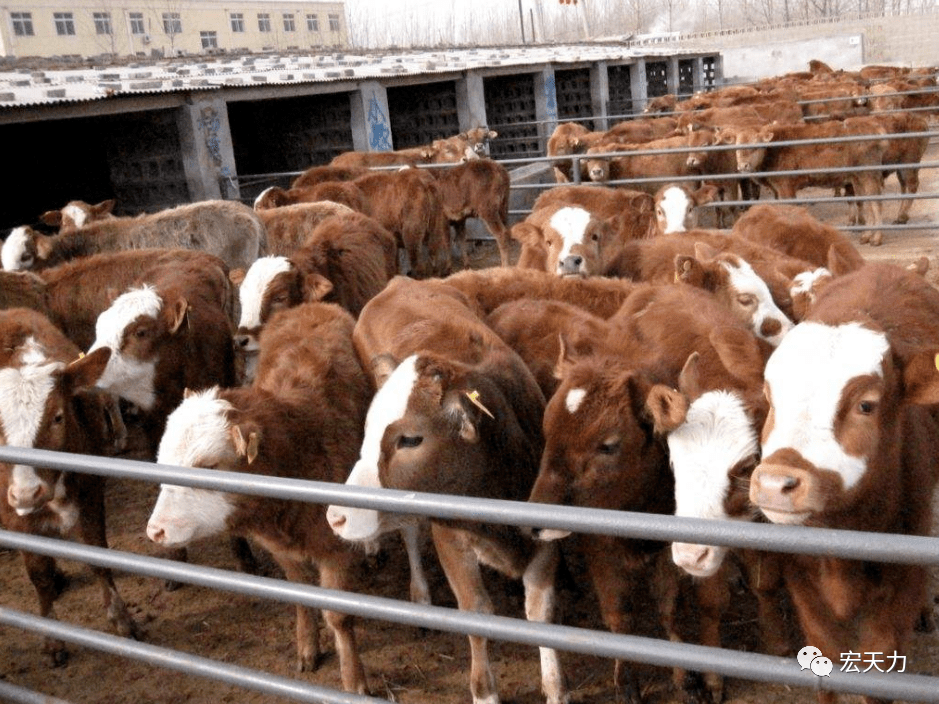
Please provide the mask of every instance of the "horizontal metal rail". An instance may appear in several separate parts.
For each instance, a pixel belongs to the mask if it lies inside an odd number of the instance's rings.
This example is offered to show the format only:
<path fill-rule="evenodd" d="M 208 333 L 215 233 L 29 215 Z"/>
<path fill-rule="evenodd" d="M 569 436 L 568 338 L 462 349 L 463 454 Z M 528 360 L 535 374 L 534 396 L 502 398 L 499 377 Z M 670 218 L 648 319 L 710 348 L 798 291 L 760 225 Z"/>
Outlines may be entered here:
<path fill-rule="evenodd" d="M 0 679 L 0 701 L 10 704 L 71 704 L 68 701 L 52 697 L 19 687 Z"/>
<path fill-rule="evenodd" d="M 323 504 L 333 504 L 440 518 L 461 519 L 525 527 L 547 528 L 668 542 L 679 541 L 783 552 L 789 552 L 908 564 L 939 565 L 939 537 L 866 533 L 842 530 L 688 518 L 675 516 L 474 498 L 461 496 L 367 488 L 330 483 L 193 468 L 176 467 L 132 460 L 76 455 L 37 449 L 0 446 L 0 462 L 32 465 L 105 476 Z"/>
<path fill-rule="evenodd" d="M 820 677 L 800 669 L 795 659 L 675 642 L 641 636 L 625 635 L 499 616 L 403 602 L 387 598 L 333 590 L 187 564 L 0 530 L 0 544 L 56 558 L 76 559 L 89 564 L 285 602 L 401 624 L 592 655 L 666 667 L 682 667 L 693 671 L 716 672 L 726 676 L 839 692 L 901 698 L 914 701 L 939 702 L 939 678 L 918 674 L 832 672 L 830 677 Z M 241 668 L 215 663 L 198 657 L 29 616 L 0 607 L 0 622 L 117 654 L 126 655 L 191 674 L 218 677 L 220 673 L 228 683 L 254 685 L 237 679 L 246 673 Z M 303 699 L 299 701 L 355 702 L 376 700 L 358 697 L 351 699 Z M 257 678 L 256 685 L 274 683 L 283 678 L 268 676 Z M 299 689 L 298 682 L 286 681 Z"/>

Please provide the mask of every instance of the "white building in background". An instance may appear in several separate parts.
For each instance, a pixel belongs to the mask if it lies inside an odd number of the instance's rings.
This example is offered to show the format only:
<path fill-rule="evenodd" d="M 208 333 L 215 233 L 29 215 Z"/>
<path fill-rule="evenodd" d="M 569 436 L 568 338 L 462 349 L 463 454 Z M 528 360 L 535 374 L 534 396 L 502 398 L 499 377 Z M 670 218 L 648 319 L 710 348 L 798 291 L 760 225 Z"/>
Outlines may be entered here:
<path fill-rule="evenodd" d="M 302 50 L 347 47 L 348 35 L 344 2 L 315 2 L 303 0 L 143 0 L 16 0 L 1 7 L 0 54 L 5 57 L 23 57 L 163 56 Z"/>

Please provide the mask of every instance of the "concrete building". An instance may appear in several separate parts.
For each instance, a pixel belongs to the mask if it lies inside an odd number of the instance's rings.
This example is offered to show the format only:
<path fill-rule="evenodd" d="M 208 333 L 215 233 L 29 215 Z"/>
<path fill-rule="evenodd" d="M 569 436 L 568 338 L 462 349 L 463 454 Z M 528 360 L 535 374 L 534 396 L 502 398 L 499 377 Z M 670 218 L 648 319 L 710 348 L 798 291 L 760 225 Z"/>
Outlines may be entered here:
<path fill-rule="evenodd" d="M 3 16 L 0 26 L 0 55 L 7 57 L 96 57 L 101 55 L 148 57 L 276 51 L 301 51 L 324 47 L 337 48 L 347 46 L 347 24 L 343 2 L 313 2 L 305 0 L 130 0 L 16 0 L 0 9 Z"/>

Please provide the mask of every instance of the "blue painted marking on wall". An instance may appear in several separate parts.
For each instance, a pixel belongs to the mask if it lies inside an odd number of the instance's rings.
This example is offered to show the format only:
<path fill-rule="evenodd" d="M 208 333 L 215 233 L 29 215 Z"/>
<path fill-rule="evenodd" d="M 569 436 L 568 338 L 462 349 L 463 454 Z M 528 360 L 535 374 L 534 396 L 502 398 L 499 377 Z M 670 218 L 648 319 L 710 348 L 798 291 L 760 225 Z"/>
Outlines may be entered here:
<path fill-rule="evenodd" d="M 550 120 L 552 119 L 556 120 L 558 115 L 556 95 L 556 84 L 554 75 L 551 75 L 546 78 L 545 85 L 546 118 Z"/>
<path fill-rule="evenodd" d="M 372 151 L 388 151 L 392 149 L 390 129 L 388 123 L 388 119 L 382 111 L 375 93 L 373 92 L 370 99 L 367 117 L 369 132 L 369 146 Z"/>

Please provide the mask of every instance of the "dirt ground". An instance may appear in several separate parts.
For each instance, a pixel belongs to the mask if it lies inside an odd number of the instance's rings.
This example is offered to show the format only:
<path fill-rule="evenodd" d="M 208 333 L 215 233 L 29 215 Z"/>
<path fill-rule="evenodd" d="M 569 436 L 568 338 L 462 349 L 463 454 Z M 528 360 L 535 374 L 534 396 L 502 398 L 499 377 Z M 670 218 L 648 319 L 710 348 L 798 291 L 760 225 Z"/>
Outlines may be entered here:
<path fill-rule="evenodd" d="M 186 585 L 177 591 L 166 591 L 161 581 L 122 573 L 117 579 L 119 591 L 145 626 L 147 642 L 336 688 L 340 685 L 331 639 L 324 630 L 321 638 L 329 656 L 315 674 L 294 674 L 294 607 Z M 0 626 L 0 680 L 79 704 L 213 704 L 220 702 L 267 704 L 285 700 L 151 667 L 136 661 L 70 646 L 68 666 L 52 669 L 41 653 L 39 636 Z M 358 622 L 359 645 L 374 695 L 408 704 L 468 703 L 468 644 L 461 636 L 365 620 Z M 146 555 L 159 554 L 143 532 L 158 489 L 143 482 L 111 482 L 108 494 L 109 536 L 112 547 Z M 860 247 L 867 258 L 908 264 L 925 255 L 930 260 L 929 280 L 939 286 L 939 201 L 916 200 L 911 216 L 922 230 L 886 233 L 881 248 Z M 491 653 L 503 702 L 519 704 L 541 703 L 538 656 L 534 648 L 507 643 L 491 643 Z M 72 582 L 55 607 L 60 619 L 99 630 L 107 626 L 98 591 L 87 568 L 67 561 L 62 566 Z M 614 701 L 611 660 L 567 653 L 562 656 L 575 704 L 588 704 Z M 362 575 L 361 592 L 406 600 L 407 596 L 407 567 L 398 543 L 393 540 Z M 0 550 L 0 605 L 34 613 L 37 601 L 18 554 Z M 732 679 L 726 682 L 726 701 L 743 704 L 815 702 L 815 695 L 807 690 Z M 732 610 L 724 623 L 724 647 L 750 651 L 758 648 L 752 601 L 743 588 L 735 585 Z M 564 623 L 601 629 L 591 593 L 568 580 L 559 592 Z M 915 634 L 906 671 L 939 676 L 939 632 Z M 499 614 L 523 617 L 522 587 L 489 571 L 485 574 Z M 679 701 L 678 694 L 668 686 L 668 672 L 660 668 L 637 667 L 646 701 L 651 704 Z M 189 553 L 191 562 L 232 569 L 235 564 L 224 539 L 193 544 Z M 434 604 L 453 607 L 455 603 L 429 545 L 424 545 Z M 499 262 L 494 246 L 483 244 L 473 252 L 473 266 L 486 266 Z M 638 633 L 661 636 L 651 615 L 652 602 L 646 602 Z M 814 211 L 835 224 L 845 222 L 846 208 L 838 204 Z M 939 193 L 939 173 L 923 171 L 921 192 Z M 804 645 L 793 628 L 793 654 Z M 891 219 L 897 204 L 886 203 L 885 216 Z M 925 160 L 936 160 L 939 150 L 934 144 Z M 887 186 L 895 191 L 895 179 L 891 177 Z M 938 578 L 933 592 L 939 594 Z"/>

